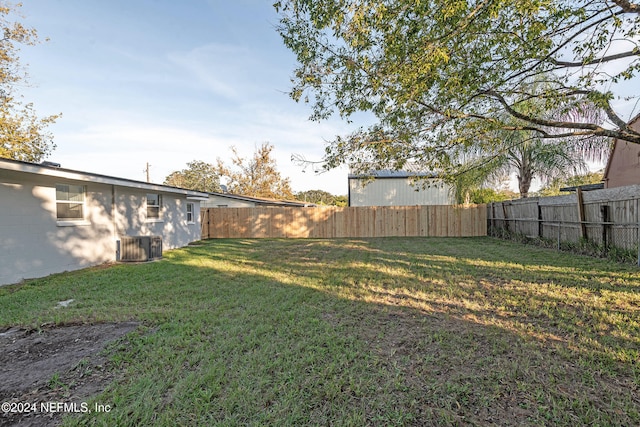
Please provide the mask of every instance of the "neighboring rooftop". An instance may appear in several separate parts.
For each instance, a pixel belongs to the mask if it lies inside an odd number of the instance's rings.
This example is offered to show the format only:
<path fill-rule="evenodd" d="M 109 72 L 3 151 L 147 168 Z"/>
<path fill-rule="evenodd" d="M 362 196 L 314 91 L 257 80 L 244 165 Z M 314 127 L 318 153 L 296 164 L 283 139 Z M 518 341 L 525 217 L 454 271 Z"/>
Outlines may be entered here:
<path fill-rule="evenodd" d="M 22 172 L 67 179 L 100 183 L 105 184 L 136 188 L 147 190 L 183 194 L 190 197 L 201 198 L 209 198 L 207 193 L 159 184 L 150 183 L 134 180 L 75 170 L 60 167 L 58 163 L 44 162 L 40 164 L 14 160 L 4 158 L 0 158 L 0 170 L 9 170 L 18 172 Z"/>
<path fill-rule="evenodd" d="M 435 173 L 431 172 L 415 172 L 399 170 L 379 170 L 377 171 L 372 171 L 365 173 L 357 173 L 359 174 L 350 173 L 348 176 L 349 179 L 366 178 L 384 179 L 393 178 L 435 178 L 439 176 Z"/>
<path fill-rule="evenodd" d="M 272 206 L 280 206 L 303 207 L 312 207 L 316 206 L 315 204 L 306 202 L 285 200 L 273 199 L 257 197 L 249 196 L 239 195 L 228 193 L 209 192 L 208 194 L 216 196 L 223 197 L 231 199 L 253 202 L 258 204 Z"/>
<path fill-rule="evenodd" d="M 565 187 L 558 189 L 562 192 L 568 192 L 575 191 L 579 188 L 583 191 L 589 191 L 603 189 L 604 187 L 604 183 L 597 183 L 593 184 L 586 184 L 575 186 Z"/>

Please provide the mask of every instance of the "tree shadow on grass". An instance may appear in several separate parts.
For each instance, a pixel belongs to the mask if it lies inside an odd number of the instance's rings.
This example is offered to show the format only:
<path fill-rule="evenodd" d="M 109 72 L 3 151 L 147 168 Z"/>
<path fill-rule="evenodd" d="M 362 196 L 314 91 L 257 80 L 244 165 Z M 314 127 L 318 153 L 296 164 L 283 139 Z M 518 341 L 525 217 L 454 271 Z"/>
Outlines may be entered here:
<path fill-rule="evenodd" d="M 521 264 L 475 253 L 459 261 L 451 253 L 451 242 L 428 241 L 420 243 L 410 251 L 400 250 L 388 240 L 369 240 L 268 242 L 245 240 L 215 242 L 190 254 L 227 263 L 227 280 L 234 282 L 248 278 L 291 286 L 311 288 L 338 299 L 341 309 L 324 309 L 321 319 L 366 343 L 369 355 L 390 377 L 397 403 L 411 419 L 464 424 L 519 424 L 593 422 L 637 422 L 640 409 L 637 356 L 638 352 L 637 325 L 624 321 L 637 319 L 637 278 L 623 270 L 620 277 L 627 285 L 592 283 L 593 278 L 611 278 L 597 269 L 605 264 L 563 272 L 563 263 L 537 264 L 536 277 L 523 281 Z M 618 306 L 592 302 L 593 295 L 603 291 L 619 292 Z M 435 242 L 450 250 L 435 249 L 435 254 L 425 254 Z M 370 402 L 380 400 L 381 396 L 369 396 Z"/>
<path fill-rule="evenodd" d="M 58 317 L 61 322 L 90 317 L 105 320 L 127 316 L 158 326 L 155 334 L 132 339 L 128 354 L 128 375 L 100 397 L 102 402 L 113 403 L 116 410 L 108 414 L 90 414 L 68 424 L 98 422 L 120 425 L 214 425 L 299 425 L 303 424 L 388 425 L 570 425 L 582 424 L 635 425 L 640 421 L 640 407 L 637 358 L 631 357 L 638 347 L 632 332 L 638 327 L 621 321 L 634 313 L 632 292 L 619 292 L 618 307 L 591 301 L 587 282 L 579 280 L 575 288 L 570 285 L 571 277 L 542 281 L 523 280 L 521 269 L 491 254 L 491 246 L 478 250 L 464 249 L 459 239 L 374 239 L 370 240 L 292 241 L 220 240 L 167 253 L 163 262 L 107 269 L 52 278 L 47 285 L 55 295 L 72 291 L 78 304 Z M 562 261 L 541 263 L 562 276 Z M 30 285 L 4 297 L 29 296 Z M 597 333 L 604 324 L 619 334 Z M 619 311 L 617 319 L 605 317 L 613 309 Z M 97 298 L 97 289 L 112 298 Z"/>

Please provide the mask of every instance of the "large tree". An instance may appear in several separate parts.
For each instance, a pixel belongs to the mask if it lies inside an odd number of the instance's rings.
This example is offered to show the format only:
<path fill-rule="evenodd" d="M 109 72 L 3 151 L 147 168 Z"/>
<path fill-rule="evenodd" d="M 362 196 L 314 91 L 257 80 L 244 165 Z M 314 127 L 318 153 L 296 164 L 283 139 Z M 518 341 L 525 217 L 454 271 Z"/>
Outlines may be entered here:
<path fill-rule="evenodd" d="M 219 175 L 226 178 L 228 191 L 235 194 L 276 199 L 293 199 L 294 197 L 288 178 L 282 178 L 277 168 L 277 161 L 272 157 L 273 145 L 264 142 L 261 146 L 257 147 L 251 158 L 242 158 L 235 147 L 231 148 L 233 155 L 230 166 L 219 159 L 216 168 Z"/>
<path fill-rule="evenodd" d="M 379 123 L 346 136 L 338 137 L 327 146 L 325 165 L 329 168 L 345 162 L 356 168 L 402 167 L 410 159 L 430 169 L 445 169 L 456 159 L 450 155 L 453 146 L 475 144 L 496 130 L 527 131 L 540 139 L 558 141 L 564 138 L 614 137 L 640 144 L 640 133 L 627 126 L 629 117 L 617 110 L 611 86 L 625 80 L 637 80 L 639 61 L 640 4 L 619 0 L 471 0 L 281 0 L 274 4 L 281 17 L 278 29 L 285 43 L 297 56 L 298 65 L 293 78 L 292 98 L 312 103 L 314 119 L 324 119 L 334 112 L 347 119 L 359 111 L 373 112 Z M 542 110 L 573 112 L 554 116 L 527 111 L 525 103 L 535 98 L 546 107 Z M 528 84 L 543 75 L 546 85 Z M 586 115 L 581 113 L 597 110 L 602 114 Z M 633 97 L 638 93 L 624 93 Z"/>
<path fill-rule="evenodd" d="M 11 6 L 3 1 L 0 5 L 0 29 L 2 33 L 0 40 L 0 157 L 33 162 L 38 162 L 45 158 L 55 147 L 52 134 L 46 129 L 61 115 L 56 115 L 40 118 L 36 115 L 32 103 L 24 104 L 20 101 L 20 97 L 16 92 L 17 85 L 26 83 L 26 74 L 20 64 L 18 55 L 19 45 L 34 45 L 39 41 L 36 30 L 24 27 L 21 23 L 12 21 L 20 5 Z"/>
<path fill-rule="evenodd" d="M 216 166 L 202 161 L 195 160 L 186 164 L 187 168 L 180 171 L 173 172 L 165 178 L 164 184 L 172 186 L 206 192 L 217 192 L 221 191 L 220 180 Z"/>

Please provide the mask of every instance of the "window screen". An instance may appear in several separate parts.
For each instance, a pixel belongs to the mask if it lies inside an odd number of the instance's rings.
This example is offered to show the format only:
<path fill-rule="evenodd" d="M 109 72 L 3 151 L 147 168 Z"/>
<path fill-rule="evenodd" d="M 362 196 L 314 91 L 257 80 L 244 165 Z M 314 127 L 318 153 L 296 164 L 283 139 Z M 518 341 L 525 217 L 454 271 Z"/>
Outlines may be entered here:
<path fill-rule="evenodd" d="M 191 223 L 194 222 L 194 204 L 192 203 L 187 203 L 186 207 L 187 209 L 187 222 Z"/>
<path fill-rule="evenodd" d="M 56 202 L 57 220 L 80 220 L 84 219 L 85 186 L 79 185 L 56 184 Z"/>
<path fill-rule="evenodd" d="M 147 219 L 160 219 L 161 201 L 162 199 L 160 194 L 154 193 L 148 193 L 146 197 L 147 199 Z"/>

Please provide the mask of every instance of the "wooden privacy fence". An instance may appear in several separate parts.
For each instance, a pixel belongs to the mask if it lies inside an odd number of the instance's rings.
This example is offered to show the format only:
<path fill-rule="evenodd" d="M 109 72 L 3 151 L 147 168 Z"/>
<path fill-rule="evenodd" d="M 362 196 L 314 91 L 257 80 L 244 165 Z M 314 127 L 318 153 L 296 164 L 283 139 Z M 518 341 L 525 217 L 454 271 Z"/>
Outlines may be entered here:
<path fill-rule="evenodd" d="M 590 242 L 601 247 L 606 252 L 607 248 L 614 247 L 630 250 L 640 250 L 640 243 L 638 239 L 638 228 L 640 200 L 640 185 L 587 191 L 579 191 L 570 195 L 524 199 L 492 203 L 487 206 L 490 235 L 522 235 L 532 238 L 540 238 L 556 241 L 559 248 L 564 243 Z"/>
<path fill-rule="evenodd" d="M 353 238 L 407 236 L 462 237 L 487 236 L 487 212 L 486 205 L 470 206 L 413 206 L 391 207 L 281 207 L 231 208 L 205 208 L 201 209 L 202 229 L 202 238 Z"/>

